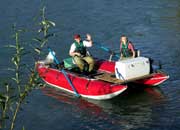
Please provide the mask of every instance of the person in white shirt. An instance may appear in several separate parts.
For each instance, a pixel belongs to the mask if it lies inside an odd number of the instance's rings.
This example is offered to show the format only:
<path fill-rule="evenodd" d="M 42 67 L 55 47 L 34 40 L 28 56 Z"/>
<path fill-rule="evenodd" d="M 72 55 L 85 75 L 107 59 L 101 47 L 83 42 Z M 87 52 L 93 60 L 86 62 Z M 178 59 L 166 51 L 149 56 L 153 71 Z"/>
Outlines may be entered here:
<path fill-rule="evenodd" d="M 93 43 L 91 37 L 91 35 L 89 34 L 86 35 L 86 40 L 82 41 L 80 36 L 79 34 L 75 34 L 74 37 L 74 43 L 72 43 L 72 44 L 69 51 L 69 55 L 72 56 L 74 61 L 80 69 L 81 72 L 90 72 L 92 71 L 94 67 L 94 63 L 95 63 L 93 58 L 91 56 L 87 55 L 87 52 L 86 47 L 92 47 Z"/>

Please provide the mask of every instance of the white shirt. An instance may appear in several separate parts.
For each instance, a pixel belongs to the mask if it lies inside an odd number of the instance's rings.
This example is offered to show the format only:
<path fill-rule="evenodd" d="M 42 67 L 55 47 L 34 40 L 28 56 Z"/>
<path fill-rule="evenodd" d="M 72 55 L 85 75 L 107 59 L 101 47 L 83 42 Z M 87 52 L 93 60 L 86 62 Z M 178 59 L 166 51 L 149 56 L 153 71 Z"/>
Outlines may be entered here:
<path fill-rule="evenodd" d="M 75 52 L 76 47 L 75 44 L 76 43 L 72 43 L 71 47 L 70 48 L 69 53 L 71 53 Z M 83 43 L 84 47 L 91 47 L 92 46 L 91 42 L 84 40 Z"/>

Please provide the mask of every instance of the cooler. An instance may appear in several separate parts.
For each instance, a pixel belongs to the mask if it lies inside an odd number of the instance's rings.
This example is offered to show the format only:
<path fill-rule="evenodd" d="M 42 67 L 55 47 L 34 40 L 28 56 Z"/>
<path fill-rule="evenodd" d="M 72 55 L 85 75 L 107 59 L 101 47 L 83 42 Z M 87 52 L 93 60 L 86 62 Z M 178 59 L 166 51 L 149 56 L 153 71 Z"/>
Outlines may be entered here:
<path fill-rule="evenodd" d="M 148 58 L 142 57 L 136 57 L 138 58 L 133 58 L 129 59 L 116 62 L 115 66 L 115 70 L 116 78 L 124 80 L 127 80 L 143 76 L 148 75 L 150 72 L 150 63 Z"/>

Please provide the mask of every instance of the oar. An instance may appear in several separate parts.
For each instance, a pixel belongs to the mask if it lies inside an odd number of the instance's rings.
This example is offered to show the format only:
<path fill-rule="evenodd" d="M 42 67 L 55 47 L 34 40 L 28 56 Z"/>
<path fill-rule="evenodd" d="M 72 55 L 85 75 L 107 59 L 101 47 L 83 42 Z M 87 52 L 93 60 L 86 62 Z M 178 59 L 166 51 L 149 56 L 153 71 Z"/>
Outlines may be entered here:
<path fill-rule="evenodd" d="M 120 55 L 119 55 L 115 52 L 108 48 L 96 42 L 93 42 L 95 46 L 96 46 L 101 49 L 109 53 L 113 56 L 114 54 L 115 57 L 119 59 L 120 57 Z"/>
<path fill-rule="evenodd" d="M 61 71 L 65 77 L 69 84 L 73 90 L 76 96 L 76 97 L 80 97 L 80 96 L 76 90 L 74 86 L 68 76 L 65 70 L 63 69 L 61 69 Z M 59 65 L 60 63 L 56 57 L 53 52 L 49 47 L 48 50 L 52 55 L 56 64 Z"/>

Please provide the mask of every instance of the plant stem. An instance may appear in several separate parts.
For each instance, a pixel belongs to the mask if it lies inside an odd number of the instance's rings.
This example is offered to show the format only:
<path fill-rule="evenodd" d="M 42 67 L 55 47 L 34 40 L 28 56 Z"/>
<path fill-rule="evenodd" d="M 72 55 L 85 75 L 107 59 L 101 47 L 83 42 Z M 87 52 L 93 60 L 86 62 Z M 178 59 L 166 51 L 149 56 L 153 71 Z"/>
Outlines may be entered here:
<path fill-rule="evenodd" d="M 18 112 L 22 102 L 22 98 L 20 98 L 17 104 L 15 112 L 14 112 L 11 124 L 10 130 L 13 130 L 14 128 L 14 126 L 17 115 Z"/>
<path fill-rule="evenodd" d="M 1 120 L 0 124 L 1 122 L 0 126 L 2 127 L 3 126 L 4 128 L 5 123 L 6 115 L 8 107 L 9 97 L 9 86 L 10 85 L 6 84 L 6 91 L 5 100 L 4 107 L 2 106 L 3 107 L 2 110 L 2 118 L 1 116 L 2 120 L 1 118 L 0 122 Z"/>
<path fill-rule="evenodd" d="M 42 14 L 42 21 L 46 22 L 44 21 L 46 21 L 45 14 L 45 7 L 43 7 Z M 47 24 L 45 24 L 44 27 L 44 36 L 48 35 L 47 34 Z"/>
<path fill-rule="evenodd" d="M 16 81 L 18 86 L 18 90 L 20 94 L 21 92 L 20 82 L 19 69 L 21 58 L 20 50 L 19 39 L 19 34 L 17 31 L 15 35 L 16 43 L 16 62 L 18 62 L 14 65 L 16 65 Z"/>

